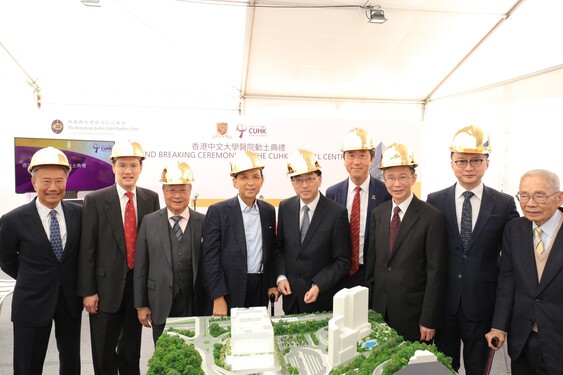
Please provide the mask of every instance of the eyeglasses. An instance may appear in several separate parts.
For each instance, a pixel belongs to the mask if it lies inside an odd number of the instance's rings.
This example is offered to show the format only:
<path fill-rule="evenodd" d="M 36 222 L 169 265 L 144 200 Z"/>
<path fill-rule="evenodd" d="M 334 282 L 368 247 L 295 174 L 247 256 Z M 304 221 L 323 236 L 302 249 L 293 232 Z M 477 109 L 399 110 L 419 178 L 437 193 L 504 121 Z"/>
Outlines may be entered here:
<path fill-rule="evenodd" d="M 299 178 L 294 178 L 291 180 L 294 185 L 298 185 L 299 186 L 303 184 L 303 183 L 307 183 L 308 185 L 314 182 L 317 178 L 316 175 L 315 177 Z"/>
<path fill-rule="evenodd" d="M 126 164 L 128 163 L 118 163 L 117 165 L 116 163 L 116 168 L 122 171 L 124 171 L 128 169 L 128 168 L 132 170 L 133 171 L 135 171 L 140 168 L 140 164 L 136 163 Z"/>
<path fill-rule="evenodd" d="M 40 181 L 39 179 L 39 184 L 44 187 L 48 187 L 52 185 L 53 183 L 57 186 L 61 186 L 65 184 L 66 183 L 66 179 L 57 179 L 53 180 L 49 179 L 41 179 Z"/>
<path fill-rule="evenodd" d="M 548 198 L 558 193 L 558 192 L 548 195 L 544 193 L 536 193 L 532 195 L 531 195 L 524 193 L 520 193 L 520 192 L 516 194 L 516 199 L 517 197 L 518 201 L 525 204 L 526 203 L 530 200 L 530 198 L 534 200 L 537 204 L 542 204 L 546 203 Z"/>
<path fill-rule="evenodd" d="M 477 167 L 481 166 L 484 160 L 485 159 L 479 158 L 475 158 L 468 161 L 464 159 L 456 160 L 454 162 L 458 168 L 465 168 L 469 162 L 469 164 L 473 167 Z"/>
<path fill-rule="evenodd" d="M 165 193 L 169 194 L 169 195 L 173 196 L 177 194 L 184 195 L 188 193 L 189 191 L 189 190 L 185 188 L 182 188 L 178 189 L 164 189 Z"/>
<path fill-rule="evenodd" d="M 401 175 L 397 177 L 393 176 L 384 176 L 385 183 L 386 182 L 392 184 L 393 184 L 398 181 L 401 183 L 406 183 L 410 178 L 410 176 L 406 175 Z"/>

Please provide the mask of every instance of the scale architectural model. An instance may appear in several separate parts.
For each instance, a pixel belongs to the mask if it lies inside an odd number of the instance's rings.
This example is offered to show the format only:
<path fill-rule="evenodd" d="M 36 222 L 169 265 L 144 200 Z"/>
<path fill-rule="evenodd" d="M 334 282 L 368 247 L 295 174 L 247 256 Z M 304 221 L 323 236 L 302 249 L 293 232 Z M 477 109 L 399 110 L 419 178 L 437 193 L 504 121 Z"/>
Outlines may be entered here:
<path fill-rule="evenodd" d="M 179 336 L 186 344 L 194 346 L 201 357 L 201 363 L 196 366 L 201 368 L 203 373 L 211 375 L 248 374 L 294 375 L 359 374 L 378 374 L 387 360 L 393 359 L 393 355 L 401 348 L 408 346 L 397 333 L 386 325 L 380 315 L 368 309 L 368 288 L 358 286 L 351 289 L 342 289 L 334 296 L 334 312 L 292 316 L 269 317 L 266 307 L 241 308 L 231 309 L 231 317 L 204 317 L 168 318 L 164 336 Z M 409 365 L 398 373 L 432 374 L 436 375 L 453 373 L 438 361 L 435 355 L 425 350 L 415 353 L 413 348 Z M 160 339 L 155 354 L 149 363 L 149 373 L 151 373 L 151 362 L 158 354 Z M 158 363 L 162 369 L 162 360 Z"/>

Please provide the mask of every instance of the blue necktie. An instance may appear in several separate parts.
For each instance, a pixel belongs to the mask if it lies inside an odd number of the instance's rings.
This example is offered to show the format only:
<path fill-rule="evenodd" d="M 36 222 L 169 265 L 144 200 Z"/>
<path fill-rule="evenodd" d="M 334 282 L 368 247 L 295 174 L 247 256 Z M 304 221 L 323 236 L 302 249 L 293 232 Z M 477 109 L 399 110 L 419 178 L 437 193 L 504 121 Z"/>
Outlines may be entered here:
<path fill-rule="evenodd" d="M 173 230 L 178 241 L 180 242 L 182 241 L 183 233 L 181 227 L 179 226 L 179 222 L 182 218 L 182 216 L 173 216 L 172 219 L 174 221 Z"/>
<path fill-rule="evenodd" d="M 463 192 L 464 199 L 465 197 L 462 207 L 462 211 L 460 227 L 460 235 L 462 240 L 463 246 L 463 250 L 467 252 L 468 245 L 471 237 L 472 231 L 472 208 L 470 200 L 474 193 L 470 191 Z"/>
<path fill-rule="evenodd" d="M 62 241 L 61 237 L 59 224 L 57 218 L 57 211 L 51 209 L 50 214 L 50 241 L 53 250 L 58 260 L 61 261 L 63 254 Z"/>

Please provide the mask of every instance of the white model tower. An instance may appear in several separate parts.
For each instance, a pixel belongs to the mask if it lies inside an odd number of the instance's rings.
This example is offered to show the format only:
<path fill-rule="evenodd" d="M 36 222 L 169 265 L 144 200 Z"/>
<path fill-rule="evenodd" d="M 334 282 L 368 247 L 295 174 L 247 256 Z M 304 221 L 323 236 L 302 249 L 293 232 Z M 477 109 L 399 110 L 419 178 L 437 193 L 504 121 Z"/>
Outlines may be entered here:
<path fill-rule="evenodd" d="M 233 372 L 251 373 L 274 370 L 275 368 L 274 334 L 272 324 L 267 311 L 267 307 L 252 307 L 248 308 L 231 308 L 231 368 Z"/>
<path fill-rule="evenodd" d="M 358 355 L 357 348 L 357 342 L 371 333 L 371 326 L 368 320 L 368 303 L 369 293 L 368 288 L 359 286 L 349 289 L 345 288 L 336 293 L 333 300 L 333 318 L 329 320 L 328 337 L 328 353 L 327 360 L 329 369 L 347 362 Z"/>

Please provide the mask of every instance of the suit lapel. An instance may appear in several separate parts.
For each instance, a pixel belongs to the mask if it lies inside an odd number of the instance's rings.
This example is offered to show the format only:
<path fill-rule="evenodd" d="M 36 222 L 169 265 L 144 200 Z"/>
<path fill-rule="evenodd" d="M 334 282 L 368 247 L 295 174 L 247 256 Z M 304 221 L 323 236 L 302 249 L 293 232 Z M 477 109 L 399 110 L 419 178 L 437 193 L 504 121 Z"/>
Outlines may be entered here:
<path fill-rule="evenodd" d="M 558 273 L 562 271 L 563 265 L 563 237 L 562 230 L 560 229 L 554 240 L 552 247 L 543 272 L 542 277 L 539 283 L 537 291 L 537 296 L 549 285 L 552 280 Z"/>
<path fill-rule="evenodd" d="M 349 179 L 347 179 L 341 183 L 341 188 L 337 189 L 335 199 L 336 201 L 346 207 L 347 201 L 347 195 L 348 191 Z"/>
<path fill-rule="evenodd" d="M 35 238 L 38 243 L 43 243 L 51 250 L 51 246 L 47 234 L 44 229 L 41 219 L 37 210 L 36 201 L 37 197 L 34 200 L 27 204 L 24 221 L 27 228 L 38 228 L 41 230 L 30 230 L 29 233 Z M 53 252 L 53 256 L 56 257 Z"/>
<path fill-rule="evenodd" d="M 189 208 L 190 213 L 190 217 L 189 222 L 190 232 L 192 251 L 192 259 L 193 277 L 194 283 L 197 278 L 199 269 L 198 268 L 199 263 L 201 242 L 202 234 L 202 223 L 198 215 L 194 214 L 196 213 Z"/>
<path fill-rule="evenodd" d="M 532 223 L 527 220 L 522 220 L 522 224 L 519 226 L 519 230 L 514 234 L 518 237 L 513 242 L 513 257 L 519 257 L 523 267 L 525 269 L 524 273 L 528 283 L 533 289 L 537 288 L 538 283 L 537 276 L 537 270 L 534 252 L 532 229 Z M 518 250 L 518 254 L 514 253 Z"/>
<path fill-rule="evenodd" d="M 61 204 L 64 212 L 67 237 L 63 254 L 63 259 L 67 257 L 70 252 L 77 248 L 76 244 L 78 240 L 76 234 L 80 232 L 78 226 L 80 222 L 79 214 L 79 210 L 76 210 L 73 206 L 71 209 L 70 205 L 62 201 Z"/>
<path fill-rule="evenodd" d="M 257 203 L 259 210 L 261 228 L 262 236 L 262 265 L 264 265 L 267 258 L 267 254 L 266 253 L 268 249 L 268 245 L 270 241 L 269 234 L 270 233 L 268 225 L 268 215 L 267 211 L 264 206 L 264 202 L 258 200 Z"/>
<path fill-rule="evenodd" d="M 467 252 L 471 251 L 474 239 L 478 237 L 480 233 L 483 229 L 490 215 L 493 210 L 495 203 L 491 196 L 489 190 L 484 185 L 483 190 L 482 201 L 480 206 L 479 215 L 476 221 L 475 227 L 473 228 L 472 232 L 468 246 Z"/>
<path fill-rule="evenodd" d="M 170 224 L 168 218 L 168 213 L 166 207 L 158 211 L 159 216 L 157 224 L 157 233 L 161 240 L 161 244 L 166 258 L 172 270 L 172 251 L 170 239 Z"/>
<path fill-rule="evenodd" d="M 420 202 L 416 196 L 414 196 L 406 211 L 401 222 L 396 240 L 390 256 L 391 259 L 398 250 L 406 237 L 407 233 L 409 233 L 413 225 L 419 220 Z"/>
<path fill-rule="evenodd" d="M 228 203 L 229 209 L 228 215 L 236 241 L 242 253 L 243 259 L 247 260 L 247 253 L 246 240 L 244 228 L 244 224 L 241 210 L 237 195 L 237 197 L 232 198 Z"/>
<path fill-rule="evenodd" d="M 326 199 L 319 191 L 320 198 L 312 218 L 308 229 L 305 237 L 301 246 L 302 249 L 306 247 L 311 240 L 321 223 L 325 215 L 326 211 Z M 298 210 L 299 213 L 299 207 Z"/>
<path fill-rule="evenodd" d="M 106 218 L 109 223 L 115 239 L 124 257 L 126 257 L 126 252 L 123 221 L 119 197 L 115 184 L 112 188 L 107 191 L 106 200 L 106 208 L 105 212 Z"/>

